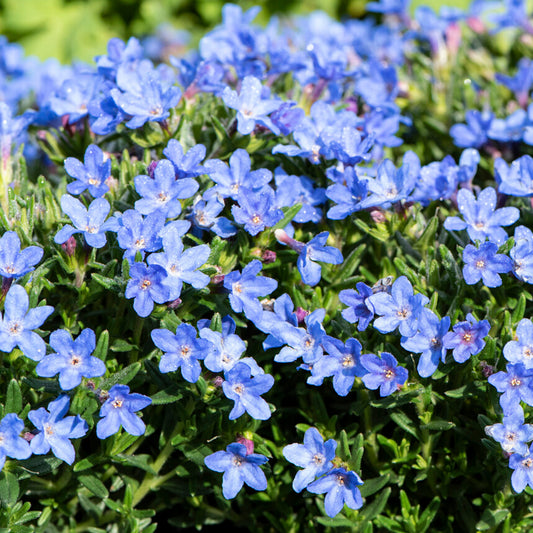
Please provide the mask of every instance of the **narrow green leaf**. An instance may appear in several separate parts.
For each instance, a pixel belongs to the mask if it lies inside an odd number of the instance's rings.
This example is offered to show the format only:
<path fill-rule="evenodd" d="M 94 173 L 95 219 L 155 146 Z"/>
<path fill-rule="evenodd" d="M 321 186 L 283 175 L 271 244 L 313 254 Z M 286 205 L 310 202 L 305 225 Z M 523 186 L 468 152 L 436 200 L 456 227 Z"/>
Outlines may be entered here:
<path fill-rule="evenodd" d="M 119 383 L 125 385 L 129 383 L 136 375 L 138 373 L 142 366 L 140 362 L 136 362 L 117 372 L 111 376 L 102 380 L 100 387 L 105 390 L 110 388 L 114 385 Z"/>
<path fill-rule="evenodd" d="M 104 330 L 100 335 L 93 355 L 104 361 L 106 360 L 109 346 L 109 334 L 108 330 Z"/>
<path fill-rule="evenodd" d="M 526 298 L 524 292 L 522 292 L 519 297 L 518 302 L 512 314 L 512 322 L 513 326 L 516 326 L 520 320 L 524 318 L 526 306 Z"/>
<path fill-rule="evenodd" d="M 419 435 L 412 421 L 405 413 L 399 411 L 390 413 L 390 417 L 394 422 L 408 433 L 415 437 L 419 441 Z"/>
<path fill-rule="evenodd" d="M 7 390 L 5 408 L 5 413 L 19 413 L 22 409 L 22 395 L 19 383 L 16 379 L 12 379 L 9 384 Z"/>
<path fill-rule="evenodd" d="M 84 486 L 96 496 L 103 499 L 107 498 L 109 494 L 107 489 L 100 479 L 93 475 L 87 474 L 89 475 L 81 475 L 77 478 Z"/>
<path fill-rule="evenodd" d="M 381 490 L 389 481 L 390 477 L 390 473 L 368 480 L 364 480 L 364 484 L 362 485 L 360 489 L 362 497 L 366 498 Z"/>
<path fill-rule="evenodd" d="M 415 241 L 414 246 L 416 248 L 423 251 L 428 250 L 429 246 L 434 244 L 435 240 L 435 236 L 439 226 L 439 221 L 438 216 L 434 215 L 430 220 L 423 232 L 421 236 Z"/>
<path fill-rule="evenodd" d="M 10 507 L 14 505 L 17 501 L 19 494 L 19 483 L 16 476 L 10 472 L 4 471 L 0 473 L 0 500 L 2 507 Z"/>

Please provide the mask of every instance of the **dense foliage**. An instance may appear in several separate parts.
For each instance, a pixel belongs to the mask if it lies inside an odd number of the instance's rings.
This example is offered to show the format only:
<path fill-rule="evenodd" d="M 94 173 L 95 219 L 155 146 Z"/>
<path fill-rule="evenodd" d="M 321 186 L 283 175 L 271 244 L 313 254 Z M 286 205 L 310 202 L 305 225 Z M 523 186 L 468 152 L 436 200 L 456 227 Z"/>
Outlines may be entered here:
<path fill-rule="evenodd" d="M 473 2 L 468 10 L 419 8 L 411 19 L 404 0 L 369 2 L 366 18 L 335 21 L 323 12 L 255 24 L 256 10 L 226 4 L 220 24 L 201 38 L 197 49 L 179 52 L 166 40 L 113 39 L 92 64 L 62 65 L 25 56 L 21 46 L 0 40 L 0 249 L 1 301 L 0 526 L 11 532 L 150 532 L 159 527 L 194 528 L 223 523 L 254 531 L 359 530 L 364 532 L 529 531 L 532 526 L 533 442 L 533 337 L 531 284 L 533 280 L 533 103 L 533 26 L 523 1 Z"/>

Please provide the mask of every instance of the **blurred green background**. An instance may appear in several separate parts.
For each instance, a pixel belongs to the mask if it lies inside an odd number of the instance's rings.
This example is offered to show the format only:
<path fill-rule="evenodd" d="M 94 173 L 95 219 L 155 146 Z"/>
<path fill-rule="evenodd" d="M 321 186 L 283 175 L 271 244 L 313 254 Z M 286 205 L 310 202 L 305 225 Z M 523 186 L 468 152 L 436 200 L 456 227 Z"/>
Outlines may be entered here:
<path fill-rule="evenodd" d="M 225 2 L 221 0 L 0 0 L 0 32 L 10 40 L 19 42 L 23 45 L 27 55 L 34 55 L 42 59 L 54 57 L 67 64 L 74 60 L 91 61 L 97 55 L 105 53 L 107 41 L 112 37 L 128 38 L 133 35 L 140 37 L 153 33 L 162 23 L 170 23 L 172 27 L 192 32 L 192 45 L 209 29 L 221 21 L 221 9 Z M 273 14 L 290 13 L 306 13 L 319 9 L 325 11 L 335 18 L 346 16 L 359 17 L 365 13 L 365 0 L 263 0 L 234 2 L 246 9 L 258 4 L 263 8 L 255 21 L 263 26 Z M 443 4 L 464 7 L 469 5 L 469 0 L 426 1 L 422 0 L 411 0 L 411 10 L 424 3 L 437 9 Z"/>

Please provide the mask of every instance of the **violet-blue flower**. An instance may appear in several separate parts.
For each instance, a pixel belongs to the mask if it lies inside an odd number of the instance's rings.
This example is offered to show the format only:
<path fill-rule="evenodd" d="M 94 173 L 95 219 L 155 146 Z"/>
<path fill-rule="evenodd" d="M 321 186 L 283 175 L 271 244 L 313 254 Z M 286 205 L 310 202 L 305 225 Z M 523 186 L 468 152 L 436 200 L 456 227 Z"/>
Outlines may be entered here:
<path fill-rule="evenodd" d="M 48 410 L 43 407 L 36 410 L 32 410 L 27 414 L 29 419 L 39 431 L 30 442 L 30 447 L 33 453 L 38 455 L 47 454 L 51 449 L 53 454 L 70 465 L 74 462 L 75 456 L 75 451 L 70 439 L 83 437 L 88 431 L 88 423 L 78 415 L 65 417 L 69 410 L 70 404 L 70 399 L 68 395 L 64 394 L 48 404 Z"/>
<path fill-rule="evenodd" d="M 270 186 L 266 186 L 258 191 L 254 191 L 245 187 L 240 187 L 237 197 L 238 205 L 232 206 L 232 213 L 236 223 L 244 225 L 244 229 L 250 234 L 254 236 L 268 227 L 272 227 L 283 218 L 283 212 L 279 209 L 275 207 L 275 197 L 274 192 Z"/>
<path fill-rule="evenodd" d="M 488 377 L 488 382 L 495 387 L 500 394 L 499 401 L 505 415 L 512 415 L 520 406 L 520 402 L 523 401 L 528 405 L 533 406 L 533 369 L 527 369 L 523 363 L 517 363 L 515 364 L 507 364 L 506 371 L 500 371 Z"/>
<path fill-rule="evenodd" d="M 111 159 L 105 157 L 104 152 L 96 145 L 92 144 L 87 147 L 84 157 L 84 163 L 73 157 L 67 157 L 64 163 L 66 173 L 77 180 L 67 185 L 67 192 L 76 195 L 80 194 L 86 190 L 95 198 L 101 197 L 110 190 L 106 182 L 111 175 Z"/>
<path fill-rule="evenodd" d="M 185 153 L 182 146 L 179 141 L 175 139 L 171 139 L 163 151 L 164 156 L 172 163 L 177 179 L 191 178 L 199 176 L 206 173 L 205 169 L 200 163 L 205 157 L 206 153 L 206 149 L 204 145 L 198 144 L 192 147 Z"/>
<path fill-rule="evenodd" d="M 174 167 L 170 161 L 163 159 L 156 164 L 153 178 L 147 175 L 140 175 L 135 177 L 134 181 L 136 191 L 142 198 L 135 202 L 135 208 L 140 214 L 147 215 L 156 211 L 160 212 L 167 218 L 176 218 L 181 212 L 181 204 L 178 200 L 189 198 L 195 194 L 199 187 L 198 183 L 192 178 L 186 178 L 176 179 Z"/>
<path fill-rule="evenodd" d="M 487 133 L 494 117 L 493 113 L 487 111 L 483 112 L 476 110 L 467 110 L 465 114 L 466 124 L 454 124 L 450 129 L 450 133 L 456 146 L 466 148 L 472 147 L 479 148 L 488 141 Z"/>
<path fill-rule="evenodd" d="M 270 418 L 271 414 L 268 403 L 261 396 L 272 388 L 274 381 L 273 375 L 267 374 L 263 374 L 252 376 L 252 371 L 249 365 L 243 362 L 238 362 L 231 369 L 224 373 L 224 381 L 222 384 L 223 391 L 226 397 L 235 402 L 228 419 L 233 420 L 241 416 L 246 412 L 253 418 L 257 420 L 266 420 Z"/>
<path fill-rule="evenodd" d="M 505 242 L 508 237 L 506 231 L 501 227 L 513 224 L 519 219 L 520 213 L 516 207 L 507 207 L 496 209 L 497 197 L 495 189 L 491 187 L 487 187 L 479 192 L 477 200 L 470 190 L 463 188 L 458 191 L 457 198 L 459 211 L 463 215 L 464 221 L 456 216 L 448 217 L 443 224 L 448 231 L 458 231 L 466 229 L 471 240 L 479 240 L 483 242 L 487 239 L 499 245 Z"/>
<path fill-rule="evenodd" d="M 24 422 L 14 413 L 8 413 L 0 421 L 0 471 L 4 466 L 7 456 L 14 459 L 23 460 L 29 458 L 32 453 L 29 443 L 19 435 L 24 430 Z"/>
<path fill-rule="evenodd" d="M 512 340 L 506 343 L 503 348 L 503 354 L 505 359 L 511 363 L 523 363 L 526 369 L 530 369 L 533 368 L 533 324 L 530 319 L 524 318 L 517 324 L 515 336 L 516 340 Z"/>
<path fill-rule="evenodd" d="M 446 350 L 443 344 L 443 337 L 449 331 L 450 323 L 450 317 L 446 316 L 440 319 L 430 309 L 424 308 L 419 321 L 417 333 L 411 337 L 402 337 L 401 344 L 405 350 L 415 353 L 420 353 L 417 369 L 420 376 L 424 378 L 430 377 L 436 370 L 440 361 L 445 361 L 446 354 Z"/>
<path fill-rule="evenodd" d="M 153 310 L 154 302 L 161 304 L 170 301 L 170 289 L 163 283 L 167 276 L 165 269 L 157 264 L 152 265 L 136 262 L 131 267 L 129 271 L 130 279 L 126 287 L 125 296 L 127 299 L 134 298 L 133 308 L 140 317 L 146 317 L 150 315 Z"/>
<path fill-rule="evenodd" d="M 194 383 L 198 380 L 201 372 L 201 367 L 199 361 L 203 359 L 208 355 L 210 348 L 210 344 L 208 340 L 202 339 L 198 339 L 196 330 L 193 326 L 183 323 L 176 327 L 175 334 L 167 329 L 158 329 L 152 330 L 151 335 L 154 344 L 164 352 L 161 358 L 159 365 L 160 371 L 164 373 L 172 372 L 180 368 L 183 378 L 189 382 Z"/>
<path fill-rule="evenodd" d="M 262 264 L 259 260 L 254 259 L 243 268 L 242 274 L 238 271 L 232 271 L 224 277 L 224 287 L 230 291 L 229 299 L 232 309 L 236 312 L 244 312 L 247 318 L 254 322 L 260 320 L 263 309 L 258 297 L 268 295 L 277 288 L 278 284 L 276 280 L 266 277 L 256 275 L 262 270 Z"/>
<path fill-rule="evenodd" d="M 362 496 L 358 487 L 364 483 L 355 472 L 347 470 L 343 467 L 332 470 L 328 473 L 307 486 L 307 491 L 317 494 L 327 493 L 324 501 L 326 513 L 331 518 L 335 517 L 342 509 L 345 503 L 351 509 L 359 509 L 363 504 Z"/>
<path fill-rule="evenodd" d="M 368 326 L 374 315 L 374 311 L 372 306 L 368 301 L 368 297 L 373 294 L 373 289 L 361 281 L 356 284 L 356 290 L 352 289 L 345 289 L 340 291 L 339 296 L 339 300 L 349 307 L 347 309 L 343 309 L 341 313 L 344 319 L 351 323 L 358 323 L 358 331 L 364 331 Z"/>
<path fill-rule="evenodd" d="M 511 476 L 511 484 L 515 492 L 520 493 L 529 485 L 533 489 L 533 443 L 525 454 L 517 453 L 512 454 L 509 460 L 509 467 L 514 471 Z"/>
<path fill-rule="evenodd" d="M 41 259 L 44 253 L 43 249 L 37 246 L 30 246 L 20 250 L 21 243 L 17 234 L 13 231 L 7 231 L 0 239 L 0 276 L 7 278 L 19 278 L 32 271 L 34 267 Z"/>
<path fill-rule="evenodd" d="M 333 467 L 332 461 L 335 457 L 335 453 L 337 446 L 337 442 L 333 439 L 328 439 L 325 443 L 322 436 L 316 428 L 310 427 L 304 434 L 303 444 L 296 443 L 288 445 L 283 448 L 283 456 L 291 463 L 304 469 L 298 471 L 293 481 L 292 486 L 295 492 L 299 493 L 313 481 L 327 472 Z"/>
<path fill-rule="evenodd" d="M 458 322 L 453 326 L 453 330 L 445 334 L 442 340 L 444 348 L 452 350 L 452 354 L 455 361 L 459 363 L 465 362 L 473 355 L 475 355 L 481 351 L 486 344 L 484 338 L 488 335 L 490 328 L 489 320 L 482 320 L 478 322 L 471 313 L 468 313 L 465 321 Z"/>
<path fill-rule="evenodd" d="M 210 200 L 213 196 L 218 195 L 222 198 L 230 198 L 237 200 L 240 187 L 243 186 L 254 191 L 262 189 L 272 178 L 272 173 L 266 169 L 251 170 L 251 161 L 250 156 L 246 150 L 242 149 L 236 149 L 229 158 L 229 164 L 217 159 L 209 160 L 204 164 L 207 173 L 211 179 L 216 185 L 207 190 L 203 195 L 204 200 Z"/>
<path fill-rule="evenodd" d="M 35 361 L 40 361 L 46 353 L 46 345 L 43 339 L 33 330 L 39 328 L 54 310 L 53 306 L 40 306 L 29 310 L 29 298 L 25 289 L 19 285 L 12 285 L 5 298 L 3 318 L 0 315 L 0 350 L 9 354 L 17 345 L 24 355 Z"/>
<path fill-rule="evenodd" d="M 227 446 L 226 451 L 219 451 L 205 457 L 204 461 L 207 467 L 212 470 L 218 472 L 223 472 L 222 491 L 225 499 L 231 499 L 235 497 L 241 489 L 245 483 L 252 488 L 259 491 L 266 490 L 267 486 L 267 480 L 263 471 L 261 470 L 260 465 L 264 464 L 269 460 L 264 455 L 254 453 L 248 454 L 245 445 L 237 442 Z"/>
<path fill-rule="evenodd" d="M 368 389 L 375 390 L 379 388 L 380 396 L 383 397 L 391 395 L 405 384 L 408 376 L 408 371 L 403 367 L 399 366 L 393 355 L 387 352 L 382 352 L 380 358 L 374 354 L 362 354 L 360 358 L 360 364 L 368 372 L 361 377 L 364 384 Z"/>
<path fill-rule="evenodd" d="M 503 450 L 507 453 L 518 453 L 524 455 L 529 451 L 527 443 L 533 440 L 533 424 L 524 424 L 524 414 L 522 409 L 515 409 L 512 414 L 503 417 L 502 423 L 493 424 L 485 427 L 486 434 L 492 437 L 495 441 L 499 442 Z"/>
<path fill-rule="evenodd" d="M 45 377 L 52 377 L 59 373 L 59 383 L 62 390 L 70 390 L 77 386 L 81 383 L 82 378 L 90 378 L 103 376 L 106 371 L 106 365 L 102 360 L 91 355 L 96 348 L 96 337 L 94 331 L 89 328 L 84 328 L 75 340 L 67 330 L 56 330 L 51 333 L 49 343 L 55 352 L 44 357 L 38 364 L 35 370 L 38 376 Z"/>
<path fill-rule="evenodd" d="M 121 426 L 128 433 L 135 436 L 139 436 L 144 434 L 146 427 L 144 423 L 139 416 L 135 414 L 139 410 L 143 409 L 152 403 L 151 398 L 138 393 L 130 393 L 130 389 L 127 385 L 115 384 L 108 392 L 107 398 L 100 410 L 100 419 L 96 426 L 96 434 L 99 439 L 104 439 L 118 432 Z"/>
<path fill-rule="evenodd" d="M 318 359 L 311 367 L 311 375 L 306 382 L 313 385 L 321 385 L 325 377 L 333 376 L 333 386 L 336 393 L 341 396 L 346 396 L 352 388 L 356 377 L 362 377 L 368 372 L 362 365 L 360 361 L 362 344 L 355 338 L 350 338 L 344 344 L 341 340 L 328 336 L 324 336 L 321 341 L 324 351 L 324 356 Z"/>
<path fill-rule="evenodd" d="M 148 265 L 158 265 L 165 269 L 167 275 L 161 283 L 169 289 L 168 301 L 172 301 L 176 299 L 180 296 L 184 282 L 188 283 L 197 289 L 201 289 L 209 283 L 210 277 L 198 270 L 201 266 L 205 264 L 210 254 L 210 247 L 206 244 L 192 247 L 184 250 L 184 246 L 177 229 L 171 228 L 165 232 L 163 238 L 163 252 L 155 253 L 150 254 L 147 258 Z"/>
<path fill-rule="evenodd" d="M 407 277 L 401 276 L 393 282 L 390 294 L 386 292 L 379 292 L 368 297 L 368 301 L 374 310 L 375 314 L 381 316 L 375 320 L 373 324 L 375 328 L 384 333 L 392 332 L 398 327 L 401 334 L 406 337 L 410 337 L 414 335 L 418 328 L 418 323 L 423 307 L 429 303 L 429 299 L 420 293 L 414 294 L 413 288 Z"/>
<path fill-rule="evenodd" d="M 480 244 L 479 249 L 469 243 L 463 250 L 463 260 L 466 264 L 463 268 L 463 276 L 465 281 L 468 285 L 472 285 L 476 283 L 481 279 L 486 287 L 497 287 L 502 284 L 502 280 L 499 274 L 510 272 L 513 267 L 513 263 L 510 257 L 503 254 L 498 254 L 498 245 L 489 241 Z"/>
<path fill-rule="evenodd" d="M 63 212 L 69 216 L 74 225 L 66 224 L 57 232 L 54 238 L 54 242 L 61 244 L 65 243 L 71 236 L 77 233 L 82 233 L 88 245 L 94 248 L 101 248 L 106 245 L 107 241 L 105 233 L 107 231 L 115 232 L 120 228 L 117 219 L 113 217 L 106 220 L 110 210 L 110 203 L 104 198 L 97 198 L 90 203 L 87 209 L 80 200 L 69 195 L 65 194 L 61 198 L 60 204 Z"/>
<path fill-rule="evenodd" d="M 279 108 L 282 102 L 281 100 L 275 100 L 263 97 L 263 87 L 259 79 L 253 76 L 246 76 L 242 81 L 241 87 L 239 93 L 227 87 L 223 90 L 222 97 L 225 104 L 231 108 L 237 110 L 237 130 L 243 135 L 247 135 L 252 132 L 257 124 L 264 126 L 269 129 L 275 134 L 279 134 L 279 130 L 268 116 L 272 112 Z"/>

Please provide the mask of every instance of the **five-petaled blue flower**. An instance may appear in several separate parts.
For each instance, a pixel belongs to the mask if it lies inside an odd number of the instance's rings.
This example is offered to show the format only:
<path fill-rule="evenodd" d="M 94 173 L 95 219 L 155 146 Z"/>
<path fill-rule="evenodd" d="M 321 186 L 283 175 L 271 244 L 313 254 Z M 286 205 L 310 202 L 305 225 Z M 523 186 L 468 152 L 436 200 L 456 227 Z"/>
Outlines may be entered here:
<path fill-rule="evenodd" d="M 463 268 L 463 276 L 465 281 L 468 285 L 472 285 L 476 283 L 481 279 L 486 287 L 497 287 L 502 284 L 502 280 L 499 274 L 510 272 L 513 267 L 513 263 L 510 257 L 503 254 L 498 254 L 498 245 L 489 241 L 480 244 L 479 249 L 469 243 L 463 251 L 463 258 L 465 265 Z"/>
<path fill-rule="evenodd" d="M 362 496 L 358 487 L 363 484 L 361 478 L 354 472 L 341 467 L 334 469 L 322 477 L 313 482 L 307 486 L 307 491 L 317 494 L 327 493 L 324 501 L 326 513 L 331 518 L 335 517 L 342 509 L 345 503 L 350 508 L 355 510 L 360 508 L 363 504 Z"/>
<path fill-rule="evenodd" d="M 24 428 L 24 422 L 14 413 L 8 413 L 0 421 L 0 470 L 2 470 L 6 461 L 6 457 L 10 457 L 15 459 L 22 460 L 27 459 L 32 454 L 30 444 L 19 435 Z"/>
<path fill-rule="evenodd" d="M 444 348 L 452 350 L 452 355 L 456 362 L 462 363 L 469 359 L 471 355 L 475 355 L 481 351 L 485 345 L 484 337 L 489 333 L 490 325 L 487 320 L 476 321 L 472 314 L 468 313 L 465 320 L 458 323 L 453 326 L 453 331 L 446 333 L 442 340 Z"/>
<path fill-rule="evenodd" d="M 393 355 L 387 352 L 381 352 L 381 358 L 373 354 L 362 354 L 360 358 L 361 365 L 368 372 L 362 376 L 362 380 L 365 386 L 373 391 L 379 388 L 381 398 L 387 396 L 393 393 L 406 383 L 408 372 L 404 367 L 399 366 Z"/>
<path fill-rule="evenodd" d="M 44 253 L 43 249 L 37 246 L 30 246 L 22 250 L 20 249 L 21 243 L 17 234 L 13 231 L 7 231 L 0 239 L 0 276 L 8 279 L 21 277 L 33 270 L 35 265 L 40 261 Z"/>
<path fill-rule="evenodd" d="M 97 438 L 104 439 L 118 432 L 121 425 L 127 433 L 135 436 L 139 436 L 144 434 L 146 427 L 143 421 L 135 413 L 153 403 L 150 397 L 137 393 L 131 393 L 128 386 L 120 384 L 115 384 L 108 392 L 108 396 L 100 410 L 100 419 L 96 426 Z"/>
<path fill-rule="evenodd" d="M 51 449 L 54 455 L 69 464 L 73 464 L 75 457 L 75 452 L 74 447 L 69 439 L 83 437 L 86 433 L 88 429 L 88 425 L 86 421 L 81 418 L 80 415 L 65 417 L 68 412 L 70 405 L 70 400 L 69 396 L 64 394 L 60 396 L 55 400 L 49 403 L 48 407 L 48 411 L 43 407 L 29 412 L 27 416 L 39 431 L 31 440 L 30 445 L 32 452 L 39 455 L 48 453 Z"/>
<path fill-rule="evenodd" d="M 35 361 L 40 361 L 44 356 L 46 352 L 46 346 L 44 341 L 37 333 L 31 330 L 38 329 L 55 309 L 51 306 L 42 306 L 35 308 L 29 309 L 29 298 L 24 288 L 19 285 L 12 285 L 7 294 L 5 300 L 3 317 L 0 316 L 0 350 L 9 354 L 17 345 L 20 348 L 24 355 Z"/>
<path fill-rule="evenodd" d="M 274 379 L 272 375 L 268 374 L 263 374 L 252 376 L 252 371 L 249 365 L 241 361 L 234 365 L 231 369 L 224 373 L 225 380 L 222 384 L 223 391 L 226 397 L 235 402 L 232 410 L 229 415 L 229 419 L 233 420 L 239 417 L 246 412 L 253 418 L 257 420 L 266 420 L 270 418 L 271 414 L 268 404 L 260 395 L 269 391 L 272 387 L 274 383 Z"/>
<path fill-rule="evenodd" d="M 497 197 L 495 189 L 491 187 L 487 187 L 479 192 L 477 200 L 469 189 L 461 188 L 457 194 L 457 201 L 459 210 L 463 216 L 464 220 L 456 216 L 448 217 L 444 223 L 444 227 L 449 231 L 453 230 L 457 231 L 466 229 L 471 240 L 474 241 L 479 240 L 483 242 L 487 239 L 499 245 L 503 244 L 509 238 L 502 226 L 512 225 L 519 219 L 520 213 L 516 207 L 505 207 L 496 209 Z"/>
<path fill-rule="evenodd" d="M 36 374 L 42 377 L 52 377 L 59 373 L 59 383 L 62 390 L 70 390 L 79 385 L 83 377 L 90 378 L 103 376 L 106 371 L 106 365 L 102 360 L 91 355 L 96 348 L 96 337 L 93 330 L 85 327 L 74 341 L 67 330 L 57 330 L 51 333 L 49 343 L 55 352 L 44 357 L 37 365 Z"/>
<path fill-rule="evenodd" d="M 295 491 L 299 493 L 318 477 L 329 471 L 333 466 L 332 460 L 335 458 L 335 454 L 337 443 L 334 439 L 330 439 L 325 442 L 322 436 L 316 428 L 312 427 L 305 432 L 303 444 L 296 443 L 288 445 L 283 448 L 283 456 L 290 462 L 302 468 L 296 475 L 293 481 L 292 486 Z"/>
<path fill-rule="evenodd" d="M 106 180 L 111 176 L 111 159 L 105 157 L 104 152 L 96 145 L 92 144 L 87 147 L 84 157 L 84 163 L 73 157 L 67 157 L 64 163 L 66 173 L 77 180 L 67 185 L 67 192 L 76 195 L 80 194 L 86 190 L 95 198 L 104 196 L 109 190 Z"/>
<path fill-rule="evenodd" d="M 204 461 L 207 467 L 214 471 L 224 473 L 223 477 L 222 488 L 224 498 L 231 499 L 235 497 L 242 488 L 244 483 L 254 489 L 259 491 L 266 490 L 267 486 L 267 480 L 265 475 L 259 466 L 269 461 L 264 455 L 254 453 L 248 454 L 245 445 L 237 442 L 227 445 L 226 451 L 219 451 L 205 457 Z"/>

